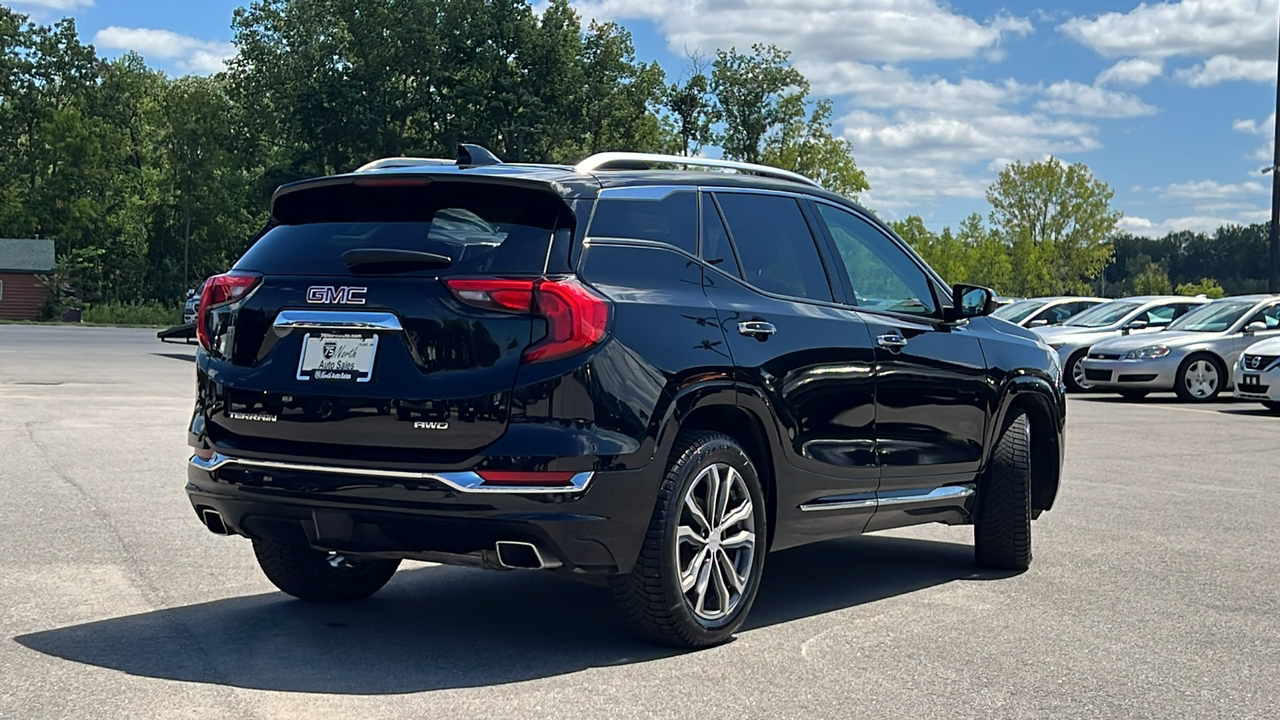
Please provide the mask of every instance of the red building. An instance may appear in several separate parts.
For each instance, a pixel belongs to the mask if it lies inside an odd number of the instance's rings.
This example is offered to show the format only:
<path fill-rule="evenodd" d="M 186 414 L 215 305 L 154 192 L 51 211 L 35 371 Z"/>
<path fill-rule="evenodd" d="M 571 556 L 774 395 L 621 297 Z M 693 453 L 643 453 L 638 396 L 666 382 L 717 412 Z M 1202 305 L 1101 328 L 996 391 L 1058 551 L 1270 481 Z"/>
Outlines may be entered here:
<path fill-rule="evenodd" d="M 54 270 L 55 254 L 53 241 L 40 239 L 0 239 L 0 319 L 13 320 L 33 320 L 39 318 L 51 295 L 49 288 L 42 282 L 42 277 Z"/>

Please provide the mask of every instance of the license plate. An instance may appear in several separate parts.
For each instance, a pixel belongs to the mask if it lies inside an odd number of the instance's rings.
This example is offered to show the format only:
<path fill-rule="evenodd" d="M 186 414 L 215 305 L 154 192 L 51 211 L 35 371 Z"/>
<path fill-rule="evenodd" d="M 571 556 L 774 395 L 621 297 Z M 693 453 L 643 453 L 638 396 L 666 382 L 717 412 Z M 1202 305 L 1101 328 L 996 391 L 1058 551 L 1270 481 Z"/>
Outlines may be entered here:
<path fill-rule="evenodd" d="M 1242 386 L 1256 385 L 1260 385 L 1260 377 L 1256 374 L 1243 374 Z"/>
<path fill-rule="evenodd" d="M 350 382 L 369 382 L 372 378 L 378 336 L 374 334 L 366 335 L 333 333 L 305 334 L 302 343 L 302 350 L 296 379 L 307 380 Z"/>

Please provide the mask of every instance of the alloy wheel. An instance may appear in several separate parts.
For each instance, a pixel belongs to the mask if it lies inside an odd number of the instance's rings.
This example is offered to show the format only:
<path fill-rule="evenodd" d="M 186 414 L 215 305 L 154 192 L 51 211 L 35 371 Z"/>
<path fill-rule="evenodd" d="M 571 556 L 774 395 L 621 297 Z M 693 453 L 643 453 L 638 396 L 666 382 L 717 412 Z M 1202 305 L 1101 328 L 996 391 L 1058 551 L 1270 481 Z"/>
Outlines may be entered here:
<path fill-rule="evenodd" d="M 691 484 L 685 495 L 676 537 L 676 556 L 681 592 L 690 611 L 702 622 L 715 623 L 731 615 L 742 599 L 755 561 L 755 510 L 744 478 L 734 467 L 725 463 L 715 463 L 702 470 Z"/>
<path fill-rule="evenodd" d="M 1071 370 L 1072 377 L 1077 386 L 1084 390 L 1088 390 L 1092 388 L 1092 384 L 1087 381 L 1083 364 L 1086 355 L 1081 354 L 1072 365 Z"/>
<path fill-rule="evenodd" d="M 1189 394 L 1197 398 L 1207 398 L 1213 395 L 1217 390 L 1220 380 L 1218 370 L 1211 361 L 1200 359 L 1191 363 L 1184 374 L 1183 379 L 1184 386 Z"/>

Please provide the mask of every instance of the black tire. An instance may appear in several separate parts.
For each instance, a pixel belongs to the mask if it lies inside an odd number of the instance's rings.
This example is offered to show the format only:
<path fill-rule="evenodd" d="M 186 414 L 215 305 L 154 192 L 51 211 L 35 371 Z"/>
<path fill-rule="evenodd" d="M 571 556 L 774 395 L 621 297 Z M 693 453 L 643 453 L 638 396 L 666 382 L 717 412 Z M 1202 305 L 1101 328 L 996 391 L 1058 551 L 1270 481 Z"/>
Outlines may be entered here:
<path fill-rule="evenodd" d="M 1174 389 L 1179 398 L 1186 402 L 1207 403 L 1217 399 L 1229 380 L 1225 364 L 1216 356 L 1206 353 L 1194 354 L 1183 360 L 1176 373 Z M 1215 388 L 1208 395 L 1197 395 L 1192 393 L 1188 386 L 1187 374 L 1198 361 L 1205 361 L 1211 364 L 1216 371 L 1218 380 Z"/>
<path fill-rule="evenodd" d="M 1015 410 L 1018 414 L 1007 421 L 978 489 L 976 514 L 974 523 L 975 557 L 978 566 L 991 569 L 1020 571 L 1028 568 L 1032 560 L 1030 487 L 1031 471 L 1030 429 L 1026 414 Z"/>
<path fill-rule="evenodd" d="M 1091 388 L 1084 387 L 1077 382 L 1074 376 L 1075 365 L 1079 363 L 1087 356 L 1088 348 L 1084 348 L 1076 351 L 1069 356 L 1063 370 L 1063 378 L 1068 392 L 1075 393 L 1089 393 Z"/>
<path fill-rule="evenodd" d="M 1262 405 L 1269 411 L 1273 413 L 1280 413 L 1280 402 L 1272 401 L 1262 401 Z"/>
<path fill-rule="evenodd" d="M 758 476 L 750 457 L 735 440 L 723 434 L 706 431 L 682 431 L 677 440 L 662 484 L 640 556 L 629 574 L 612 576 L 609 580 L 614 599 L 631 626 L 641 635 L 659 643 L 686 648 L 710 647 L 727 641 L 740 628 L 756 596 L 762 573 L 768 534 L 765 501 Z M 687 512 L 684 499 L 696 482 L 701 486 L 703 472 L 715 465 L 730 466 L 743 481 L 730 489 L 742 496 L 742 485 L 752 504 L 750 515 L 755 538 L 742 589 L 736 601 L 717 605 L 727 614 L 710 621 L 696 614 L 685 591 L 681 590 L 681 557 L 699 545 L 677 541 L 677 532 Z M 707 568 L 708 578 L 715 570 L 721 579 L 728 571 L 716 561 L 720 556 L 712 549 L 712 567 Z M 743 550 L 738 548 L 733 562 L 725 552 L 724 559 L 736 568 L 742 561 Z M 733 507 L 745 508 L 741 501 L 736 506 L 730 493 L 728 516 Z M 703 586 L 715 593 L 709 582 Z"/>
<path fill-rule="evenodd" d="M 1118 393 L 1127 400 L 1140 400 L 1146 397 L 1149 393 L 1149 391 L 1141 390 L 1125 390 Z"/>
<path fill-rule="evenodd" d="M 378 591 L 390 580 L 401 562 L 397 559 L 355 559 L 341 558 L 336 567 L 331 561 L 336 555 L 304 546 L 283 544 L 271 541 L 254 539 L 253 546 L 259 565 L 269 580 L 283 592 L 306 601 L 320 603 L 337 603 L 354 601 L 366 598 Z"/>

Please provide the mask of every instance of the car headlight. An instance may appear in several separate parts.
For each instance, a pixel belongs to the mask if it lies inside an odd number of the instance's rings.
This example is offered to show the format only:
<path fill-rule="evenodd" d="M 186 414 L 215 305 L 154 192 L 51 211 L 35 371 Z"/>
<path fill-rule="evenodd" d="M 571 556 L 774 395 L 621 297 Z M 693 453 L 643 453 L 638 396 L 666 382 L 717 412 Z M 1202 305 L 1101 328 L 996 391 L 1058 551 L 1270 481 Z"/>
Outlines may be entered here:
<path fill-rule="evenodd" d="M 1124 357 L 1126 359 L 1135 359 L 1139 360 L 1144 359 L 1157 359 L 1165 357 L 1170 353 L 1170 349 L 1166 346 L 1162 345 L 1154 345 L 1133 350 L 1127 353 Z"/>

